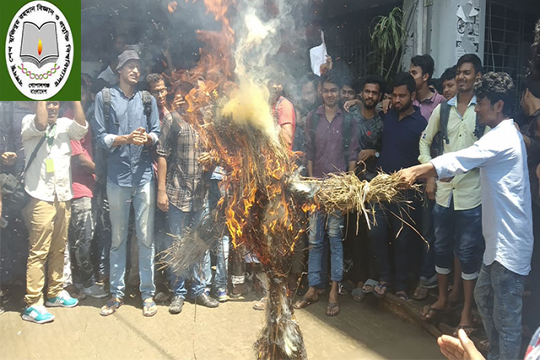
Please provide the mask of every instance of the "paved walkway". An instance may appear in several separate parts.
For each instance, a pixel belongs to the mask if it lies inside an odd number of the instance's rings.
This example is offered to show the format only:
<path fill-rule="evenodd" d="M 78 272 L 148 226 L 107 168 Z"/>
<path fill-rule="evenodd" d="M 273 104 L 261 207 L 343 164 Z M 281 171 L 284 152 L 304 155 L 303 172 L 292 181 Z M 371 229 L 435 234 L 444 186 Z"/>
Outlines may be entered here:
<path fill-rule="evenodd" d="M 171 316 L 166 306 L 160 306 L 157 315 L 152 318 L 144 318 L 138 300 L 132 299 L 115 314 L 109 317 L 99 316 L 99 308 L 106 300 L 88 299 L 72 310 L 54 308 L 50 311 L 57 317 L 52 324 L 38 325 L 22 321 L 18 312 L 19 304 L 12 300 L 5 313 L 0 316 L 0 359 L 116 359 L 194 359 L 198 360 L 215 359 L 255 359 L 252 346 L 263 323 L 263 313 L 252 309 L 253 301 L 223 303 L 215 310 L 187 303 L 181 315 Z M 326 303 L 322 300 L 306 309 L 296 312 L 304 337 L 309 359 L 442 359 L 436 340 L 424 330 L 402 321 L 390 314 L 379 311 L 374 297 L 368 297 L 364 303 L 358 304 L 348 298 L 340 297 L 342 305 L 341 314 L 335 318 L 328 318 L 325 314 Z"/>

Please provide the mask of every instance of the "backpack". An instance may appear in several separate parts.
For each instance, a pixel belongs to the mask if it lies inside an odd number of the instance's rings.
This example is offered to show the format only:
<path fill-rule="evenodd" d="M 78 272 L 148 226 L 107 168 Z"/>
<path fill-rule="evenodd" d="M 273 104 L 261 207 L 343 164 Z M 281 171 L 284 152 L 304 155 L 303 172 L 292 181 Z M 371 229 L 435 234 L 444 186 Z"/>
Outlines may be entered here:
<path fill-rule="evenodd" d="M 438 138 L 438 152 L 437 156 L 444 154 L 444 143 L 449 144 L 448 131 L 448 124 L 451 107 L 446 100 L 440 104 L 440 131 L 436 135 Z M 474 134 L 477 139 L 480 139 L 484 135 L 486 126 L 479 123 L 478 116 L 474 115 L 476 120 Z M 435 138 L 433 142 L 437 141 Z"/>
<path fill-rule="evenodd" d="M 343 137 L 343 148 L 346 166 L 348 166 L 349 159 L 348 159 L 350 143 L 351 124 L 354 119 L 350 113 L 343 112 L 344 116 L 343 117 L 342 131 Z M 315 109 L 311 120 L 310 127 L 310 133 L 312 141 L 315 142 L 316 130 L 320 119 L 320 115 L 316 113 Z"/>
<path fill-rule="evenodd" d="M 95 171 L 98 183 L 105 184 L 107 177 L 107 172 L 109 151 L 100 147 L 96 147 L 95 152 Z M 101 90 L 103 102 L 103 110 L 104 124 L 106 128 L 108 127 L 110 116 L 111 99 L 110 88 L 104 88 Z M 150 119 L 152 111 L 152 96 L 148 91 L 144 90 L 142 92 L 142 99 L 144 107 L 144 113 L 146 117 L 148 130 L 150 128 Z M 115 124 L 118 130 L 119 124 L 117 119 L 115 119 Z"/>

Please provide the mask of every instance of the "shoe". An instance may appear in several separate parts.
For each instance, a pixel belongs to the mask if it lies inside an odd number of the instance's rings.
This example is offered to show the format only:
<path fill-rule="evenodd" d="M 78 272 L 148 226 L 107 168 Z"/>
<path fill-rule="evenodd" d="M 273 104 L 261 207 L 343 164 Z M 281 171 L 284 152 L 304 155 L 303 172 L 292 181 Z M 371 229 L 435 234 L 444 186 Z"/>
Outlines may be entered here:
<path fill-rule="evenodd" d="M 255 310 L 259 310 L 264 311 L 266 308 L 267 301 L 268 299 L 267 297 L 263 297 L 253 305 L 253 309 Z"/>
<path fill-rule="evenodd" d="M 51 307 L 63 307 L 70 308 L 75 306 L 78 304 L 78 300 L 74 298 L 71 297 L 66 291 L 62 291 L 57 297 L 49 299 L 48 298 L 45 304 L 45 305 Z"/>
<path fill-rule="evenodd" d="M 217 300 L 220 302 L 227 302 L 225 301 L 229 300 L 229 296 L 228 296 L 226 291 L 218 291 L 217 294 Z"/>
<path fill-rule="evenodd" d="M 195 299 L 196 303 L 197 303 L 206 307 L 213 308 L 215 308 L 219 306 L 219 302 L 215 299 L 209 296 L 205 293 L 202 294 Z"/>
<path fill-rule="evenodd" d="M 22 315 L 22 319 L 28 321 L 36 323 L 41 324 L 54 321 L 55 317 L 44 308 L 46 307 L 42 306 L 35 305 L 33 306 L 27 307 L 24 311 Z"/>
<path fill-rule="evenodd" d="M 177 314 L 181 313 L 183 308 L 184 302 L 184 298 L 183 298 L 180 296 L 174 296 L 169 306 L 169 312 L 172 314 Z"/>
<path fill-rule="evenodd" d="M 104 289 L 102 286 L 95 284 L 90 287 L 86 287 L 83 289 L 83 293 L 88 296 L 95 298 L 103 298 L 108 296 L 108 294 Z"/>

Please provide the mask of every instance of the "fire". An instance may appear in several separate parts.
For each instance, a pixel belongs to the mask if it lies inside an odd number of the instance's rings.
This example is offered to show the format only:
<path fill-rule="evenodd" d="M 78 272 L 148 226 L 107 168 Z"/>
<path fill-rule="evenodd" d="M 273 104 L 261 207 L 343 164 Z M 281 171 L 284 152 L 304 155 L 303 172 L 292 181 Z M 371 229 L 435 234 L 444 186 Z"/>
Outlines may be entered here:
<path fill-rule="evenodd" d="M 38 55 L 41 55 L 42 51 L 42 42 L 40 38 L 38 41 Z"/>

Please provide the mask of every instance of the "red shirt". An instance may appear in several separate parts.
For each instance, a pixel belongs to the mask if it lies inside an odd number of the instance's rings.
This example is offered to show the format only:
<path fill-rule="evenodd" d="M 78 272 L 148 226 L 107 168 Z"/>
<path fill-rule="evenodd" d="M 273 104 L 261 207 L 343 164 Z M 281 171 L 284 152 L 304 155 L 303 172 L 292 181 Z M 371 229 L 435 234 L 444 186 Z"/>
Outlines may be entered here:
<path fill-rule="evenodd" d="M 93 198 L 93 190 L 95 183 L 95 179 L 93 174 L 90 174 L 79 166 L 72 162 L 72 180 L 73 198 L 78 199 L 84 197 Z M 92 159 L 92 137 L 90 127 L 84 138 L 79 141 L 71 141 L 72 157 L 83 154 Z"/>
<path fill-rule="evenodd" d="M 294 140 L 294 136 L 296 124 L 296 115 L 293 104 L 289 100 L 282 96 L 281 95 L 277 102 L 272 108 L 272 114 L 276 120 L 279 126 L 282 127 L 287 124 L 291 124 L 293 128 L 292 133 L 292 140 Z M 291 146 L 292 149 L 292 143 Z"/>

